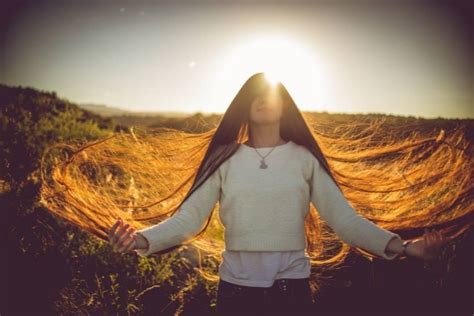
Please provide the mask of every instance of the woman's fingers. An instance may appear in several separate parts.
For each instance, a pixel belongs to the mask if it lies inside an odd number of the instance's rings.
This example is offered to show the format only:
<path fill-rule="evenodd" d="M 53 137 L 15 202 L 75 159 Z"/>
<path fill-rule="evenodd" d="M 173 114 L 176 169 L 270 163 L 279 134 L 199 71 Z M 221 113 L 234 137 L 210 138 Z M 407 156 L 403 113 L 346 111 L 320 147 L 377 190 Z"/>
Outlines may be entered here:
<path fill-rule="evenodd" d="M 120 236 L 118 233 L 119 231 L 122 227 L 123 226 L 119 226 L 117 231 L 116 231 L 112 237 L 111 242 L 112 246 L 116 247 L 118 240 Z"/>
<path fill-rule="evenodd" d="M 127 231 L 120 241 L 120 249 L 124 250 L 123 249 L 130 243 L 130 240 L 133 240 L 133 230 L 132 228 L 128 230 Z"/>
<path fill-rule="evenodd" d="M 434 250 L 435 243 L 434 238 L 434 232 L 431 232 L 427 229 L 425 229 L 424 238 L 424 247 L 425 253 L 427 256 L 431 256 Z"/>
<path fill-rule="evenodd" d="M 434 252 L 439 245 L 438 238 L 438 237 L 436 232 L 431 232 L 431 247 Z"/>
<path fill-rule="evenodd" d="M 438 242 L 440 247 L 442 247 L 446 244 L 447 240 L 445 236 L 440 232 L 438 232 Z"/>
<path fill-rule="evenodd" d="M 111 241 L 112 243 L 113 238 L 115 234 L 115 232 L 117 228 L 120 224 L 120 218 L 119 221 L 118 219 L 110 229 L 108 235 L 110 243 Z"/>
<path fill-rule="evenodd" d="M 130 224 L 124 222 L 120 219 L 118 219 L 109 230 L 108 237 L 109 241 L 112 246 L 114 251 L 119 252 L 128 252 L 134 248 L 136 244 L 136 236 L 135 238 L 136 231 L 134 227 L 130 226 Z"/>
<path fill-rule="evenodd" d="M 433 232 L 429 232 L 427 237 L 428 239 L 428 247 L 433 247 L 434 243 L 434 234 Z"/>
<path fill-rule="evenodd" d="M 121 248 L 119 250 L 120 252 L 124 252 L 125 253 L 135 246 L 136 242 L 136 240 L 135 235 L 133 230 L 131 230 L 130 233 L 127 238 L 122 244 Z"/>
<path fill-rule="evenodd" d="M 429 247 L 431 242 L 430 241 L 430 234 L 428 229 L 425 229 L 425 231 L 423 235 L 424 243 L 425 248 L 428 248 Z"/>
<path fill-rule="evenodd" d="M 119 240 L 118 242 L 119 248 L 123 249 L 124 245 L 128 243 L 131 238 L 132 240 L 133 229 L 131 226 L 122 236 Z"/>
<path fill-rule="evenodd" d="M 120 218 L 112 227 L 110 232 L 111 236 L 109 239 L 110 239 L 110 243 L 112 246 L 114 250 L 121 247 L 122 240 L 120 239 L 125 235 L 126 231 L 126 230 L 129 226 L 129 224 L 124 224 Z"/>
<path fill-rule="evenodd" d="M 122 252 L 126 253 L 130 251 L 135 248 L 136 240 L 135 235 L 131 235 L 130 239 L 129 237 L 129 242 L 124 244 L 124 249 L 123 247 Z"/>
<path fill-rule="evenodd" d="M 115 246 L 116 242 L 118 238 L 117 239 L 117 235 L 116 231 L 115 231 L 110 240 L 110 244 L 113 246 Z M 120 228 L 120 227 L 121 226 L 117 227 Z"/>
<path fill-rule="evenodd" d="M 117 240 L 119 240 L 126 232 L 126 231 L 130 225 L 128 223 L 124 223 L 118 230 L 116 233 Z"/>
<path fill-rule="evenodd" d="M 435 244 L 439 246 L 443 245 L 444 241 L 444 237 L 442 233 L 439 231 L 435 231 L 434 234 L 434 240 Z"/>
<path fill-rule="evenodd" d="M 123 240 L 122 240 L 118 243 L 117 244 L 117 251 L 119 252 L 123 252 L 123 249 L 127 246 L 130 241 L 131 238 L 127 238 Z"/>
<path fill-rule="evenodd" d="M 124 225 L 123 226 L 119 231 L 117 234 L 118 235 L 117 244 L 120 245 L 122 244 L 125 239 L 126 239 L 129 232 L 130 225 L 128 223 Z"/>
<path fill-rule="evenodd" d="M 125 227 L 125 223 L 121 220 L 119 220 L 118 223 L 118 227 L 114 230 L 111 241 L 112 244 L 115 245 L 120 237 Z"/>
<path fill-rule="evenodd" d="M 119 251 L 122 252 L 126 252 L 128 251 L 127 248 L 132 245 L 130 244 L 136 241 L 135 234 L 135 230 L 134 228 L 130 226 L 129 228 L 119 241 Z"/>
<path fill-rule="evenodd" d="M 424 256 L 426 260 L 434 260 L 438 256 L 441 249 L 446 243 L 450 238 L 446 237 L 441 231 L 431 230 L 425 227 L 423 237 L 423 248 Z"/>

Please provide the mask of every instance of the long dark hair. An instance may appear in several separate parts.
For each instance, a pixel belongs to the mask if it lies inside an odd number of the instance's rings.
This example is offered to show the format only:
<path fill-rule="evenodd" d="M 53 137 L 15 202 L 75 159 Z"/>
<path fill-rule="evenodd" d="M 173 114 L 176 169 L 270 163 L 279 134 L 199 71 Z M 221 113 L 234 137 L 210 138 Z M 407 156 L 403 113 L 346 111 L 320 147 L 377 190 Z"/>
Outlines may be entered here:
<path fill-rule="evenodd" d="M 253 75 L 247 79 L 230 104 L 218 125 L 211 133 L 212 137 L 204 158 L 198 170 L 193 186 L 182 203 L 203 183 L 218 169 L 221 164 L 233 155 L 238 148 L 240 144 L 250 138 L 249 120 L 250 106 L 253 100 L 261 95 L 269 89 L 275 89 L 283 100 L 282 113 L 280 124 L 280 136 L 286 141 L 292 141 L 297 144 L 307 147 L 319 161 L 338 186 L 339 186 L 330 169 L 330 167 L 307 123 L 305 119 L 287 90 L 281 82 L 277 82 L 273 84 L 268 80 L 264 71 Z M 204 227 L 193 239 L 199 238 L 209 224 L 210 217 Z"/>

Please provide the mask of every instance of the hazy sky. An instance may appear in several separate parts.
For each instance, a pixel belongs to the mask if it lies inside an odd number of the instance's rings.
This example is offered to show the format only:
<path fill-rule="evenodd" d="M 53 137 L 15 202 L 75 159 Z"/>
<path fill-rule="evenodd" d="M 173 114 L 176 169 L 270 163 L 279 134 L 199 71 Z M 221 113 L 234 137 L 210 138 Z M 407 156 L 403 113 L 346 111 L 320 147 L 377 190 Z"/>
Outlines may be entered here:
<path fill-rule="evenodd" d="M 428 117 L 474 118 L 473 74 L 474 64 L 472 25 L 461 4 L 454 2 L 415 1 L 367 2 L 348 1 L 318 2 L 282 2 L 226 1 L 219 2 L 181 1 L 49 1 L 23 2 L 10 10 L 9 18 L 2 31 L 0 82 L 12 85 L 29 86 L 43 90 L 56 91 L 59 96 L 80 103 L 96 103 L 137 111 L 155 111 L 224 112 L 246 79 L 258 71 L 271 71 L 284 83 L 301 110 L 358 113 L 371 112 Z"/>

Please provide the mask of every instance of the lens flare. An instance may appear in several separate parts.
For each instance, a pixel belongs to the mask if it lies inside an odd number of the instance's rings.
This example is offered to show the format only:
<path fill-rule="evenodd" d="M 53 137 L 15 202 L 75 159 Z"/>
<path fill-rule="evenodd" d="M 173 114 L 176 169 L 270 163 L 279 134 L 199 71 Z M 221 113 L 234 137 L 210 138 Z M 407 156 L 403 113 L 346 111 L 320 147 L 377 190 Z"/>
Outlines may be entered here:
<path fill-rule="evenodd" d="M 272 85 L 270 86 L 274 86 L 278 83 L 281 82 L 278 75 L 274 72 L 266 71 L 264 73 L 265 79 Z"/>

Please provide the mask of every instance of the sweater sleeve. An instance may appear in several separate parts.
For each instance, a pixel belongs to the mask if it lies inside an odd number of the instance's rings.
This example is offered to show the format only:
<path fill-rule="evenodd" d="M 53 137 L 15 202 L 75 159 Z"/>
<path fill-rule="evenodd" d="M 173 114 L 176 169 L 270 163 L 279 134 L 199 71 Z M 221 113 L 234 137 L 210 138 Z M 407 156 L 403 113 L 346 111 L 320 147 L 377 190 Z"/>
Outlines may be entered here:
<path fill-rule="evenodd" d="M 386 252 L 386 246 L 392 238 L 398 238 L 402 241 L 400 235 L 387 230 L 378 226 L 374 223 L 356 212 L 316 157 L 311 154 L 312 158 L 311 197 L 311 201 L 314 205 L 321 216 L 342 240 L 352 246 L 361 248 L 373 254 L 383 257 L 384 259 L 391 260 L 399 255 L 396 253 Z"/>
<path fill-rule="evenodd" d="M 200 231 L 215 205 L 220 198 L 221 182 L 221 177 L 219 167 L 203 184 L 188 197 L 180 207 L 177 212 L 165 220 L 157 224 L 137 231 L 147 239 L 149 245 L 148 249 L 135 249 L 138 255 L 144 257 L 148 257 L 154 253 L 180 244 L 190 239 Z"/>

